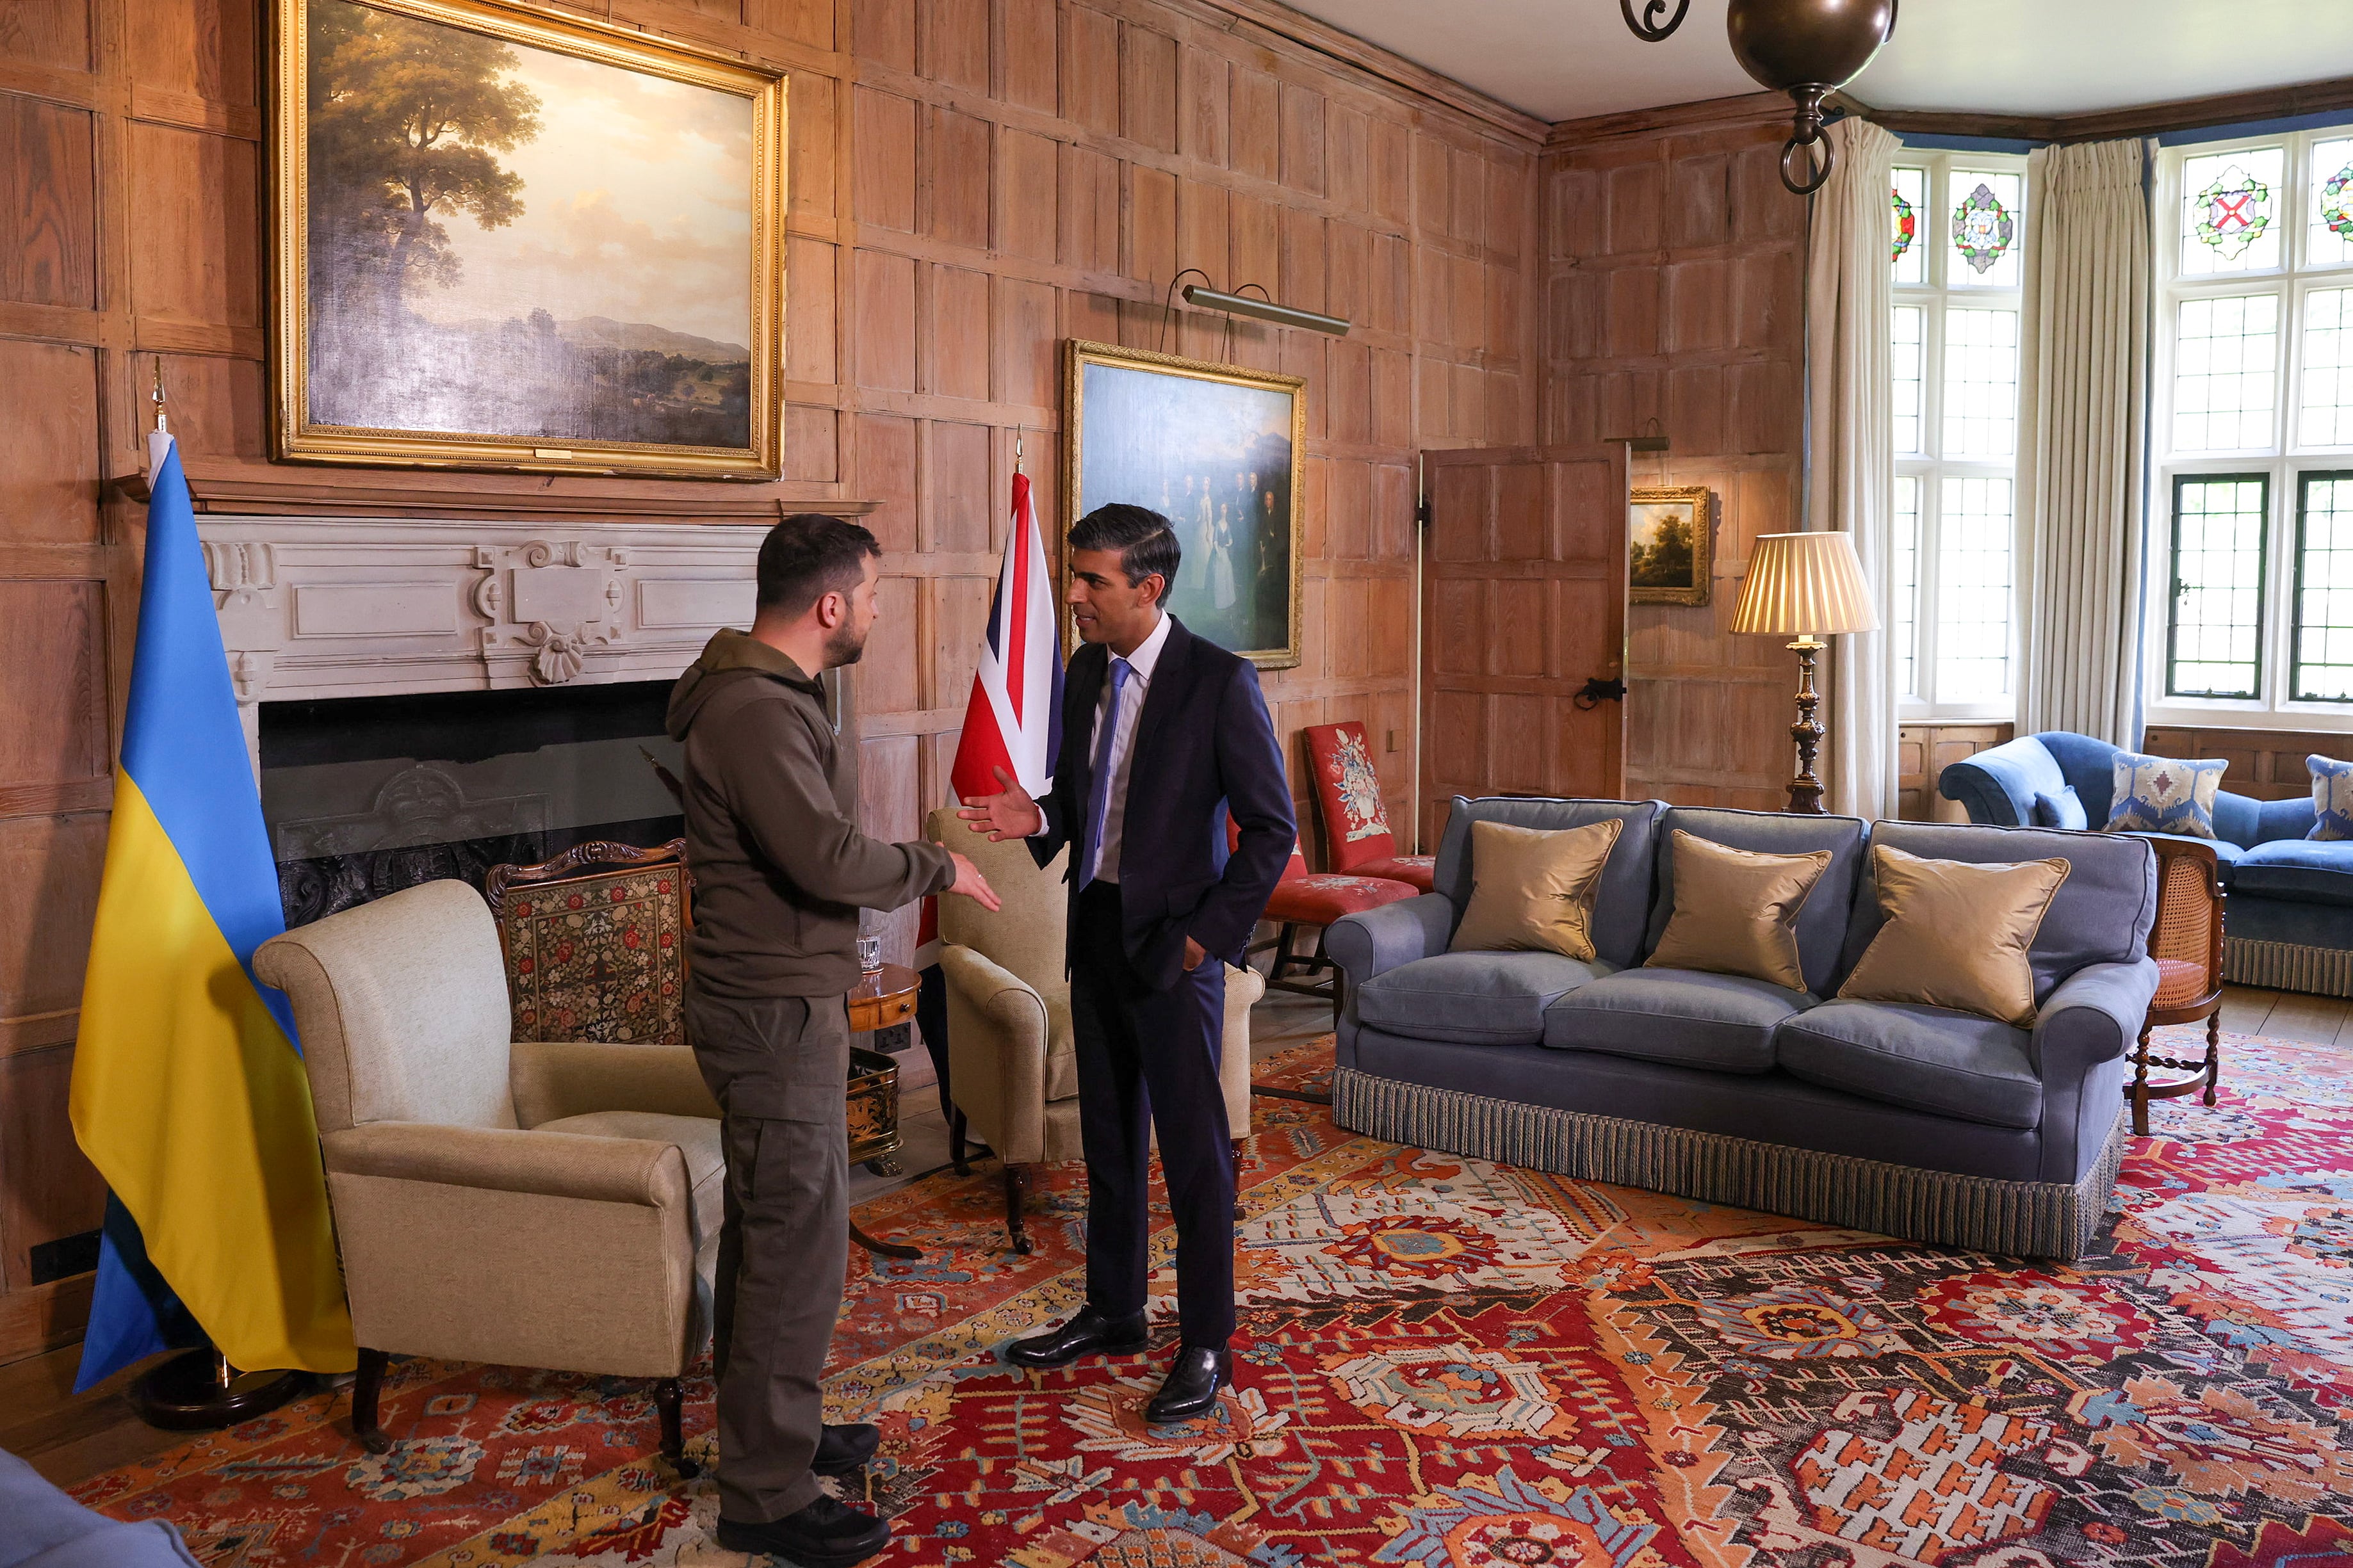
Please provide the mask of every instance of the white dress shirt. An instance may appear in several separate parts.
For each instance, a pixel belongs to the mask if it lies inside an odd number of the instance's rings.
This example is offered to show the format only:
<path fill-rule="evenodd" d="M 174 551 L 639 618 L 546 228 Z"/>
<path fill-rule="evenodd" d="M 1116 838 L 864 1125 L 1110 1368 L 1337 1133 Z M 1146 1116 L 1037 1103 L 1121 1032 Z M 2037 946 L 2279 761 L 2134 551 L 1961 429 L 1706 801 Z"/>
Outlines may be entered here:
<path fill-rule="evenodd" d="M 1095 880 L 1118 883 L 1124 805 L 1129 784 L 1129 769 L 1138 721 L 1157 660 L 1169 635 L 1170 620 L 1164 612 L 1151 635 L 1125 659 L 1131 670 L 1120 692 L 1120 710 L 1111 742 L 1110 778 Z M 1101 726 L 1113 688 L 1108 670 L 1090 731 L 1089 756 L 1092 757 L 1101 742 Z M 1075 854 L 1083 847 L 1084 825 L 1070 837 Z"/>

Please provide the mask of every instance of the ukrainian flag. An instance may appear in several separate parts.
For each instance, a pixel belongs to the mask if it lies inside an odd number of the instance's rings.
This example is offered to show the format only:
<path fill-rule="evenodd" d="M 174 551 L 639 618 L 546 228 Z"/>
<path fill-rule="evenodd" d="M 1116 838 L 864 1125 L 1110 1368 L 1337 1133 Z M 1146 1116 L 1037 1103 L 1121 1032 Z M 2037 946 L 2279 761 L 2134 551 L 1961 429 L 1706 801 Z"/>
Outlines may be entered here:
<path fill-rule="evenodd" d="M 153 477 L 142 601 L 107 855 L 84 991 L 69 1105 L 76 1139 L 112 1190 L 78 1389 L 134 1360 L 188 1339 L 188 1319 L 238 1368 L 348 1372 L 357 1359 L 328 1208 L 311 1102 L 286 997 L 252 978 L 253 951 L 285 928 L 274 867 L 181 464 L 168 435 L 151 438 Z"/>

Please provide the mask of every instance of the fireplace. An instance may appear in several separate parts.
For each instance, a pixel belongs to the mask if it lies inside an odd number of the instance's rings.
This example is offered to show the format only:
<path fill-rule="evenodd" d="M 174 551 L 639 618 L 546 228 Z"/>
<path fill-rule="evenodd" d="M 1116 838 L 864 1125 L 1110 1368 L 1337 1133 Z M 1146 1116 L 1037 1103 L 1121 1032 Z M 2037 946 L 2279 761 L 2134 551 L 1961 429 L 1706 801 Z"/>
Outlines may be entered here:
<path fill-rule="evenodd" d="M 542 860 L 590 838 L 657 846 L 680 833 L 677 805 L 654 766 L 680 767 L 660 724 L 670 686 L 720 626 L 749 626 L 761 524 L 205 515 L 198 521 L 290 924 L 302 923 L 425 880 L 458 877 L 478 886 L 491 865 Z"/>
<path fill-rule="evenodd" d="M 677 805 L 656 765 L 679 773 L 679 749 L 661 731 L 670 683 L 658 681 L 272 702 L 261 706 L 259 737 L 261 797 L 289 925 L 301 924 L 421 881 L 456 877 L 480 888 L 485 871 L 500 863 L 530 864 L 593 839 L 658 847 L 681 832 Z"/>

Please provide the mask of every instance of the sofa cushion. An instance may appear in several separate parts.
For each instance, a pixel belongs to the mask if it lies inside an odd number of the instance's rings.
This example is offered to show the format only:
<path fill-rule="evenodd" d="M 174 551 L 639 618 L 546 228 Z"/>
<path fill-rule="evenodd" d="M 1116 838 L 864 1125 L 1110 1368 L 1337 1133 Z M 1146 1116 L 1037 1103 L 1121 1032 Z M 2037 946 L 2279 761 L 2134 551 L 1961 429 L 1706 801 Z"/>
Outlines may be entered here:
<path fill-rule="evenodd" d="M 2211 838 L 2217 837 L 2214 816 L 2215 799 L 2220 782 L 2229 765 L 2227 760 L 2179 760 L 2119 752 L 2113 760 L 2112 803 L 2105 830 L 2111 832 L 2159 831 Z"/>
<path fill-rule="evenodd" d="M 1775 1027 L 1812 1001 L 1808 994 L 1743 975 L 1646 967 L 1606 976 L 1564 995 L 1545 1012 L 1543 1043 L 1555 1048 L 1589 1050 L 1672 1064 L 1751 1074 L 1767 1072 L 1775 1063 L 1773 1038 Z"/>
<path fill-rule="evenodd" d="M 1489 821 L 1472 824 L 1472 892 L 1450 944 L 1452 951 L 1548 951 L 1583 961 L 1597 957 L 1591 935 L 1593 902 L 1601 873 L 1625 825 L 1618 818 L 1605 818 L 1579 827 L 1548 831 Z"/>
<path fill-rule="evenodd" d="M 2321 840 L 2292 838 L 2259 844 L 2239 855 L 2230 881 L 2232 890 L 2317 903 L 2353 906 L 2353 840 Z"/>
<path fill-rule="evenodd" d="M 2038 792 L 2035 797 L 2034 826 L 2067 830 L 2087 830 L 2089 824 L 2086 810 L 2075 789 L 2071 785 L 2063 787 L 2055 793 L 2047 791 Z"/>
<path fill-rule="evenodd" d="M 1852 916 L 1864 855 L 1866 824 L 1854 817 L 1677 806 L 1669 809 L 1661 823 L 1657 874 L 1658 891 L 1651 909 L 1649 944 L 1657 947 L 1673 913 L 1676 879 L 1672 835 L 1677 829 L 1721 846 L 1756 853 L 1786 856 L 1831 850 L 1831 863 L 1814 884 L 1797 914 L 1795 935 L 1805 988 L 1819 996 L 1831 994 L 1843 969 L 1842 948 Z"/>
<path fill-rule="evenodd" d="M 1465 952 L 1433 955 L 1380 973 L 1359 987 L 1353 996 L 1357 1016 L 1364 1024 L 1410 1037 L 1467 1044 L 1533 1044 L 1542 1039 L 1545 1010 L 1560 997 L 1611 972 L 1611 965 L 1597 961 L 1580 961 L 1546 952 Z"/>
<path fill-rule="evenodd" d="M 1468 906 L 1472 889 L 1471 826 L 1474 821 L 1493 821 L 1548 831 L 1582 826 L 1609 816 L 1624 825 L 1595 890 L 1591 930 L 1599 962 L 1611 968 L 1623 968 L 1638 961 L 1645 942 L 1645 926 L 1651 904 L 1658 821 L 1665 808 L 1660 802 L 1455 796 L 1440 843 L 1434 875 L 1433 890 L 1447 897 L 1459 915 Z"/>
<path fill-rule="evenodd" d="M 2232 886 L 2236 865 L 2248 849 L 2227 839 L 2200 839 L 2183 835 L 2146 833 L 2134 836 L 2152 839 L 2198 843 L 2211 850 L 2216 855 L 2218 881 L 2226 889 Z"/>
<path fill-rule="evenodd" d="M 2353 764 L 2312 753 L 2306 757 L 2316 818 L 2306 837 L 2317 841 L 2353 840 Z"/>
<path fill-rule="evenodd" d="M 1884 820 L 1873 826 L 1871 841 L 1925 858 L 1986 863 L 2058 858 L 2069 861 L 2071 871 L 2054 897 L 2029 950 L 2038 1006 L 2059 982 L 2091 963 L 2135 963 L 2145 952 L 2156 909 L 2156 859 L 2151 848 L 2137 836 L 2066 833 L 2055 830 Z M 1857 890 L 1845 961 L 1850 968 L 1876 932 L 1881 918 L 1867 864 L 1862 886 Z"/>
<path fill-rule="evenodd" d="M 1765 854 L 1715 844 L 1679 827 L 1669 827 L 1667 840 L 1676 870 L 1668 894 L 1673 904 L 1672 916 L 1645 963 L 1663 968 L 1745 975 L 1799 992 L 1806 987 L 1794 931 L 1802 908 L 1834 858 L 1828 848 L 1798 855 Z"/>
<path fill-rule="evenodd" d="M 2028 1032 L 1991 1019 L 1919 1005 L 1833 1000 L 1788 1019 L 1777 1031 L 1775 1048 L 1780 1067 L 1799 1078 L 1878 1101 L 1993 1125 L 2028 1129 L 2040 1125 L 2043 1088 L 2031 1062 Z"/>
<path fill-rule="evenodd" d="M 1884 844 L 1873 846 L 1873 890 L 1884 921 L 1838 993 L 1844 999 L 1917 1004 L 1964 1010 L 2025 1027 L 2033 1022 L 2037 992 L 2027 953 L 2056 893 L 2072 868 L 2064 859 L 1987 864 L 1926 859 Z"/>

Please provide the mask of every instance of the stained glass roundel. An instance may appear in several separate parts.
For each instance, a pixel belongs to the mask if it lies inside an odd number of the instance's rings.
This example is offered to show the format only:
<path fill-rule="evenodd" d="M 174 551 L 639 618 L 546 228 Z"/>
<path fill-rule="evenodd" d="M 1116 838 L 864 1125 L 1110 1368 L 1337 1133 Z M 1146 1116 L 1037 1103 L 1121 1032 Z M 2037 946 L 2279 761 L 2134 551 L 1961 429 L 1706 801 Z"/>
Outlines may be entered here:
<path fill-rule="evenodd" d="M 1953 238 L 1955 248 L 1975 271 L 1983 274 L 1994 266 L 2010 248 L 2015 235 L 2014 218 L 1987 184 L 1979 183 L 1953 210 Z"/>
<path fill-rule="evenodd" d="M 2323 188 L 2319 207 L 2319 216 L 2326 226 L 2340 237 L 2353 239 L 2353 164 L 2348 164 L 2328 179 Z"/>
<path fill-rule="evenodd" d="M 2271 189 L 2265 183 L 2232 163 L 2197 196 L 2198 220 L 2194 231 L 2199 239 L 2226 258 L 2234 259 L 2263 236 L 2270 222 Z"/>
<path fill-rule="evenodd" d="M 1916 213 L 1912 204 L 1900 190 L 1892 190 L 1893 212 L 1893 235 L 1891 262 L 1900 260 L 1912 247 L 1916 237 Z"/>

